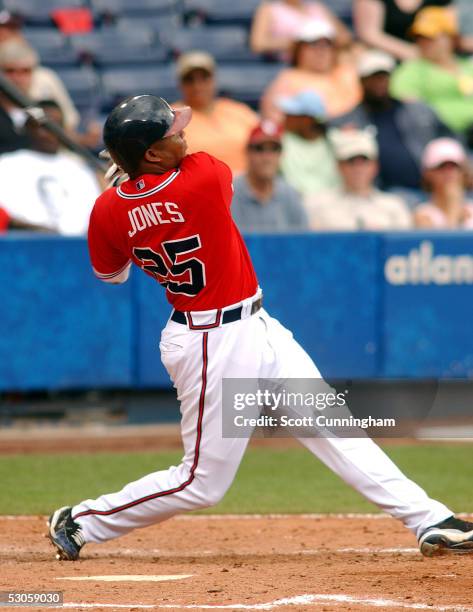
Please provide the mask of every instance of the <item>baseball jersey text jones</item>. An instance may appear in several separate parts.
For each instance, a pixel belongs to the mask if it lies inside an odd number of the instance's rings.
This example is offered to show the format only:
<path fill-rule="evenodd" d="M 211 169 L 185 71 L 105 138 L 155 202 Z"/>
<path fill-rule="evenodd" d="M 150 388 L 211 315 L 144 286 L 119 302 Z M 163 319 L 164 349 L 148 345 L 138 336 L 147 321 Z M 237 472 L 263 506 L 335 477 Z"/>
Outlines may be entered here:
<path fill-rule="evenodd" d="M 230 207 L 233 193 L 231 171 L 224 163 L 205 153 L 197 153 L 185 157 L 180 168 L 161 175 L 144 175 L 134 180 L 128 180 L 119 187 L 108 189 L 97 200 L 91 216 L 89 230 L 89 246 L 93 269 L 100 279 L 112 282 L 122 281 L 126 278 L 131 260 L 165 287 L 168 300 L 179 311 L 198 311 L 224 307 L 241 301 L 255 294 L 257 287 L 257 281 L 247 249 L 231 216 Z"/>

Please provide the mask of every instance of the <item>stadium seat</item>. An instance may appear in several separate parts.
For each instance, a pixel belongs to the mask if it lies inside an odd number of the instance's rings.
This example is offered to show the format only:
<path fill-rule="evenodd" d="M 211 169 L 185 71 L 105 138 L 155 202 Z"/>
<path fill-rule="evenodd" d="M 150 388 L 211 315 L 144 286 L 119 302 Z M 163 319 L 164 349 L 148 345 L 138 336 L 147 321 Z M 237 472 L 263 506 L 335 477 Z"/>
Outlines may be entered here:
<path fill-rule="evenodd" d="M 142 69 L 140 70 L 136 69 L 131 71 L 122 69 L 107 69 L 102 72 L 102 83 L 106 107 L 110 108 L 120 100 L 128 96 L 148 93 L 161 96 L 171 101 L 177 100 L 179 96 L 176 80 L 175 66 L 170 65 L 158 67 Z"/>
<path fill-rule="evenodd" d="M 199 16 L 209 23 L 222 23 L 231 24 L 240 23 L 247 24 L 251 22 L 255 11 L 261 2 L 261 0 L 184 0 L 184 11 L 189 16 L 195 15 Z"/>
<path fill-rule="evenodd" d="M 180 28 L 182 24 L 181 16 L 177 14 L 158 15 L 142 17 L 119 17 L 115 22 L 115 27 L 120 30 L 132 31 L 139 32 L 149 30 L 162 41 L 173 37 L 176 30 Z"/>
<path fill-rule="evenodd" d="M 4 0 L 4 8 L 15 14 L 21 15 L 27 24 L 50 24 L 51 20 L 50 13 L 56 9 L 70 7 L 80 7 L 87 3 L 82 0 Z"/>
<path fill-rule="evenodd" d="M 96 31 L 90 34 L 71 37 L 70 41 L 78 56 L 93 62 L 101 66 L 152 63 L 165 61 L 168 57 L 168 50 L 154 45 L 154 33 L 150 28 L 132 29 L 120 29 L 112 27 Z"/>
<path fill-rule="evenodd" d="M 246 29 L 242 27 L 235 27 L 204 26 L 178 30 L 173 37 L 173 41 L 168 42 L 178 54 L 191 50 L 200 49 L 204 49 L 215 57 L 218 62 L 227 61 L 259 61 L 260 58 L 249 50 L 248 43 L 248 34 Z"/>
<path fill-rule="evenodd" d="M 219 67 L 217 74 L 218 84 L 219 90 L 221 94 L 239 100 L 248 104 L 254 108 L 257 108 L 262 94 L 267 85 L 271 82 L 285 65 L 279 64 L 264 64 L 252 65 L 239 64 L 235 65 L 226 65 Z"/>
<path fill-rule="evenodd" d="M 28 41 L 38 53 L 42 64 L 54 67 L 67 66 L 74 66 L 77 62 L 77 55 L 73 48 L 69 45 L 67 40 L 59 31 L 54 28 L 45 28 L 35 27 L 33 28 L 24 28 L 23 33 Z"/>
<path fill-rule="evenodd" d="M 75 103 L 82 108 L 87 107 L 92 107 L 97 105 L 100 94 L 100 82 L 97 73 L 91 67 L 78 67 L 80 68 L 58 69 L 57 72 Z"/>
<path fill-rule="evenodd" d="M 176 12 L 177 0 L 91 0 L 91 5 L 94 12 L 101 15 L 106 14 L 110 14 L 120 16 L 127 16 L 148 14 L 153 15 L 161 13 L 171 13 Z"/>

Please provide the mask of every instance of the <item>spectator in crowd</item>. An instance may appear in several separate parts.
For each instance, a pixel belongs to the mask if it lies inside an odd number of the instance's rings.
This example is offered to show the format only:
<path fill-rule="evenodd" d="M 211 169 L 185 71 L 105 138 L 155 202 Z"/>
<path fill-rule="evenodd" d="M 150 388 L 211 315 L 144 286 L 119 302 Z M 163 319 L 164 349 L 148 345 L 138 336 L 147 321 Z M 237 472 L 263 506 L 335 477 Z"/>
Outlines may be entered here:
<path fill-rule="evenodd" d="M 433 139 L 452 134 L 428 106 L 420 102 L 405 102 L 394 99 L 390 94 L 390 76 L 396 65 L 393 57 L 383 52 L 375 50 L 368 50 L 359 57 L 358 70 L 363 90 L 363 100 L 352 112 L 334 119 L 330 125 L 337 127 L 354 127 L 363 129 L 371 125 L 375 127 L 379 152 L 379 162 L 380 170 L 378 180 L 382 189 L 401 192 L 413 204 L 420 202 L 424 194 L 420 189 L 421 177 L 421 158 L 426 145 Z"/>
<path fill-rule="evenodd" d="M 350 45 L 352 41 L 352 36 L 348 29 L 329 9 L 324 3 L 316 1 L 294 0 L 279 0 L 271 2 L 263 0 L 254 16 L 250 38 L 250 46 L 255 53 L 270 54 L 275 55 L 283 59 L 287 58 L 292 45 L 300 30 L 308 20 L 323 20 L 331 23 L 335 31 L 335 44 L 341 48 Z"/>
<path fill-rule="evenodd" d="M 74 130 L 78 127 L 80 116 L 62 82 L 54 71 L 39 64 L 39 59 L 37 54 L 23 37 L 20 29 L 16 27 L 12 28 L 0 26 L 0 32 L 5 31 L 9 32 L 9 36 L 0 37 L 0 55 L 9 67 L 13 68 L 17 65 L 30 70 L 27 86 L 22 90 L 34 100 L 43 99 L 54 99 L 62 109 L 65 119 L 65 125 L 67 129 Z"/>
<path fill-rule="evenodd" d="M 213 57 L 205 52 L 196 51 L 184 54 L 178 59 L 177 70 L 183 99 L 181 103 L 192 107 L 193 113 L 193 120 L 186 129 L 186 138 L 190 153 L 203 150 L 226 162 L 236 175 L 245 169 L 245 150 L 249 132 L 258 122 L 258 116 L 247 105 L 227 98 L 217 97 L 215 76 L 216 66 Z M 241 76 L 244 80 L 244 70 Z"/>
<path fill-rule="evenodd" d="M 32 74 L 37 58 L 33 50 L 27 46 L 22 46 L 16 51 L 12 50 L 10 41 L 0 44 L 0 71 L 9 80 L 23 93 L 27 93 L 31 83 Z M 10 101 L 5 95 L 0 93 L 0 154 L 17 150 L 17 149 L 29 147 L 29 139 L 24 129 L 27 116 L 25 112 Z"/>
<path fill-rule="evenodd" d="M 304 196 L 312 195 L 337 186 L 340 182 L 336 163 L 331 146 L 326 137 L 326 126 L 327 114 L 322 98 L 313 91 L 308 90 L 291 97 L 283 98 L 279 101 L 279 107 L 284 114 L 284 120 L 283 153 L 281 163 L 281 170 L 287 182 Z"/>
<path fill-rule="evenodd" d="M 371 230 L 376 231 L 409 229 L 412 224 L 411 214 L 405 202 L 398 196 L 381 192 L 375 186 L 375 181 L 378 170 L 378 149 L 375 138 L 369 129 L 364 130 L 332 130 L 331 137 L 343 182 L 341 187 L 313 197 L 305 201 L 309 211 L 310 223 L 313 229 L 348 231 L 349 230 Z"/>
<path fill-rule="evenodd" d="M 466 198 L 466 187 L 469 182 L 469 171 L 467 157 L 464 149 L 456 140 L 445 138 L 433 140 L 426 148 L 423 159 L 424 177 L 424 187 L 431 195 L 430 200 L 418 206 L 415 212 L 415 225 L 420 228 L 444 229 L 453 228 L 464 228 L 473 229 L 473 203 Z"/>
<path fill-rule="evenodd" d="M 264 231 L 281 232 L 308 229 L 308 222 L 306 212 L 297 193 L 278 173 L 282 149 L 281 128 L 269 121 L 263 121 L 260 125 L 256 126 L 250 134 L 246 150 L 247 160 L 247 172 L 234 180 L 234 194 L 232 206 L 232 215 L 240 230 L 244 232 L 255 231 Z"/>
<path fill-rule="evenodd" d="M 95 148 L 101 143 L 101 125 L 95 121 L 89 122 L 84 132 L 77 132 L 80 121 L 80 116 L 67 90 L 59 77 L 54 71 L 39 64 L 39 59 L 35 51 L 33 51 L 24 37 L 21 30 L 21 22 L 7 11 L 0 11 L 0 47 L 9 42 L 4 51 L 13 62 L 27 54 L 24 47 L 28 46 L 33 53 L 34 60 L 31 78 L 26 92 L 33 100 L 50 99 L 55 100 L 61 108 L 64 118 L 65 128 L 76 141 L 91 148 Z"/>
<path fill-rule="evenodd" d="M 455 11 L 456 19 L 459 25 L 460 35 L 460 50 L 466 53 L 473 54 L 473 13 L 471 0 L 454 0 L 453 7 Z"/>
<path fill-rule="evenodd" d="M 278 99 L 284 96 L 291 96 L 311 88 L 323 97 L 329 116 L 337 116 L 350 110 L 361 100 L 361 89 L 355 67 L 350 59 L 341 57 L 335 45 L 335 28 L 327 21 L 320 20 L 307 23 L 299 32 L 292 49 L 291 67 L 282 70 L 276 78 L 269 86 L 263 96 L 261 106 L 264 117 L 280 122 L 282 118 L 277 103 Z"/>
<path fill-rule="evenodd" d="M 387 52 L 401 60 L 417 58 L 418 51 L 409 39 L 409 31 L 418 13 L 426 6 L 448 6 L 452 0 L 353 0 L 353 11 L 355 30 L 360 40 L 370 46 Z"/>
<path fill-rule="evenodd" d="M 449 10 L 436 7 L 431 7 L 423 10 L 418 14 L 411 29 L 412 34 L 415 38 L 420 57 L 406 62 L 396 69 L 391 78 L 391 92 L 396 98 L 424 101 L 435 111 L 443 122 L 453 131 L 462 134 L 467 134 L 473 125 L 473 64 L 469 59 L 459 57 L 454 53 L 455 39 L 458 33 L 454 17 Z"/>
<path fill-rule="evenodd" d="M 21 30 L 22 24 L 21 20 L 17 17 L 13 15 L 7 10 L 0 10 L 0 44 L 7 40 L 9 40 L 18 36 L 21 36 Z"/>
<path fill-rule="evenodd" d="M 31 144 L 29 149 L 18 150 L 0 157 L 0 206 L 8 215 L 13 225 L 37 229 L 47 230 L 67 235 L 80 235 L 86 233 L 91 209 L 100 192 L 99 183 L 93 171 L 79 158 L 69 153 L 62 152 L 57 138 L 30 118 L 26 124 L 26 129 L 29 134 Z M 61 125 L 63 121 L 62 112 L 55 101 L 45 101 L 38 104 L 50 118 Z"/>

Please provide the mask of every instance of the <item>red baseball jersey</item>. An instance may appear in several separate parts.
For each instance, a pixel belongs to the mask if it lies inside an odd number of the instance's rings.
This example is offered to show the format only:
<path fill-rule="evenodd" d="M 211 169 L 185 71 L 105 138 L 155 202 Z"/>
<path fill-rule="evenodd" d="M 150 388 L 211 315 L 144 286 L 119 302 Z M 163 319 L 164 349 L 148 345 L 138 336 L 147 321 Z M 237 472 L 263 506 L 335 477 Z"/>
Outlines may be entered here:
<path fill-rule="evenodd" d="M 97 199 L 90 218 L 88 238 L 90 257 L 95 274 L 104 281 L 119 282 L 125 280 L 132 261 L 165 287 L 168 300 L 178 310 L 185 311 L 192 310 L 197 311 L 221 308 L 238 302 L 255 294 L 257 287 L 257 280 L 246 246 L 231 216 L 230 208 L 233 192 L 231 171 L 226 164 L 202 152 L 186 156 L 178 168 L 161 175 L 147 174 L 125 182 L 117 188 L 109 188 Z"/>

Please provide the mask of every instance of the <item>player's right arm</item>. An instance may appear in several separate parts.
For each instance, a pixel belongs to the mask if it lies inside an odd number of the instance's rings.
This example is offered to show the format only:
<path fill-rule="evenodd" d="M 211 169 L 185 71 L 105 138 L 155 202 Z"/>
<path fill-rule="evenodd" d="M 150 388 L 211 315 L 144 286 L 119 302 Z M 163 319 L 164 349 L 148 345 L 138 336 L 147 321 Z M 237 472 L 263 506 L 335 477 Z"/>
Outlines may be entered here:
<path fill-rule="evenodd" d="M 102 281 L 113 284 L 123 284 L 128 279 L 131 265 L 131 260 L 124 250 L 120 248 L 120 236 L 116 229 L 110 206 L 108 201 L 109 193 L 105 192 L 97 200 L 90 216 L 88 235 L 88 241 L 89 253 L 94 274 Z"/>

